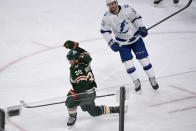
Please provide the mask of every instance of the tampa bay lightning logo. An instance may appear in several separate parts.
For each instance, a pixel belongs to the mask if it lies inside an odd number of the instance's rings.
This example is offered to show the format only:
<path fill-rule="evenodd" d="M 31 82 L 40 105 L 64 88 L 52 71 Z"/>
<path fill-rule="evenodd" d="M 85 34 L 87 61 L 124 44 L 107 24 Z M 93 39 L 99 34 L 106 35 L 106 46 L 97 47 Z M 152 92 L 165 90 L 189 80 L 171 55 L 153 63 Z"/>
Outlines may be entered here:
<path fill-rule="evenodd" d="M 128 25 L 128 21 L 127 23 L 125 19 L 123 22 L 121 22 L 118 26 L 117 24 L 117 29 L 120 34 L 123 34 L 128 32 L 129 30 Z"/>

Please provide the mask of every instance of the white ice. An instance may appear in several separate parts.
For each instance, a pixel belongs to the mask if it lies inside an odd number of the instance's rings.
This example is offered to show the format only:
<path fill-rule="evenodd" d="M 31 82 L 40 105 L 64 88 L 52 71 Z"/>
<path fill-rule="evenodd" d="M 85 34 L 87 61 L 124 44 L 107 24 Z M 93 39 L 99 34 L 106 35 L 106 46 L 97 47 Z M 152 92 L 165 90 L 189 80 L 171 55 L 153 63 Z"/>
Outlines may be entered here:
<path fill-rule="evenodd" d="M 130 89 L 130 98 L 126 103 L 130 107 L 125 118 L 125 131 L 196 131 L 196 125 L 196 43 L 196 1 L 194 0 L 190 7 L 173 17 L 150 30 L 148 37 L 144 39 L 161 89 L 157 93 L 152 90 L 148 80 L 141 66 L 135 60 L 135 64 L 139 76 L 142 82 L 142 94 L 136 94 L 133 90 L 133 84 L 127 74 L 118 54 L 113 52 L 107 45 L 103 39 L 99 31 L 102 17 L 107 8 L 104 0 L 22 0 L 0 0 L 0 102 L 0 107 L 5 108 L 10 106 L 19 105 L 19 100 L 24 100 L 28 102 L 32 102 L 66 95 L 71 86 L 69 82 L 69 65 L 66 56 L 67 50 L 62 46 L 66 40 L 72 40 L 80 42 L 80 46 L 84 48 L 90 52 L 93 59 L 92 64 L 92 68 L 98 85 L 97 94 L 105 94 L 116 91 L 122 84 Z M 13 117 L 7 120 L 6 129 L 9 131 L 63 131 L 68 130 L 66 126 L 67 116 L 67 110 L 63 103 L 58 105 L 32 109 L 27 109 L 23 108 L 20 116 Z M 119 4 L 127 3 L 131 5 L 138 13 L 142 15 L 144 24 L 149 27 L 164 18 L 176 11 L 184 7 L 188 0 L 181 0 L 178 6 L 173 5 L 172 0 L 166 0 L 157 8 L 153 7 L 153 0 L 119 0 Z M 87 113 L 78 108 L 78 119 L 75 126 L 70 130 L 77 131 L 110 131 L 108 130 L 118 131 L 118 115 L 112 115 L 93 118 Z M 117 105 L 114 97 L 96 99 L 97 105 L 105 104 L 108 105 Z"/>

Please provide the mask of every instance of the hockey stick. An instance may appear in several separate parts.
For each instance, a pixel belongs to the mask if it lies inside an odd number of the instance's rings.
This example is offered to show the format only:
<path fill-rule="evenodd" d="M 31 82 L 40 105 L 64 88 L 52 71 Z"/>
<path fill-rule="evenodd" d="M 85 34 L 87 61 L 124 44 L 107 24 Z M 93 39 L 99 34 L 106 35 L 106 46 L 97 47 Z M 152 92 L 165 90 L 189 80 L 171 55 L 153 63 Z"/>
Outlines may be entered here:
<path fill-rule="evenodd" d="M 184 10 L 190 6 L 192 2 L 192 0 L 189 0 L 189 1 L 185 7 L 179 10 L 172 14 L 160 21 L 148 28 L 146 29 L 149 30 L 163 22 L 175 15 Z"/>
<path fill-rule="evenodd" d="M 31 106 L 29 102 L 29 104 L 23 101 L 23 100 L 19 102 L 21 103 L 23 107 L 28 108 L 34 108 L 47 106 L 59 104 L 65 103 L 65 100 L 63 101 L 46 104 L 43 104 Z M 116 94 L 107 94 L 105 95 L 96 96 L 96 98 L 107 97 L 108 96 L 112 96 Z M 79 100 L 81 99 L 77 100 L 77 101 L 81 101 Z"/>
<path fill-rule="evenodd" d="M 175 15 L 179 13 L 187 8 L 191 5 L 192 1 L 193 0 L 189 0 L 189 1 L 185 7 L 177 11 L 165 18 L 155 24 L 148 28 L 146 29 L 149 30 L 153 28 L 163 22 Z M 124 42 L 123 41 L 121 45 L 120 43 L 120 46 L 124 45 L 128 45 L 127 44 L 123 44 L 123 43 L 127 43 L 128 42 L 132 39 L 133 40 L 134 38 L 135 40 L 137 36 L 139 36 L 139 33 L 138 35 L 131 37 L 133 38 L 131 38 Z"/>

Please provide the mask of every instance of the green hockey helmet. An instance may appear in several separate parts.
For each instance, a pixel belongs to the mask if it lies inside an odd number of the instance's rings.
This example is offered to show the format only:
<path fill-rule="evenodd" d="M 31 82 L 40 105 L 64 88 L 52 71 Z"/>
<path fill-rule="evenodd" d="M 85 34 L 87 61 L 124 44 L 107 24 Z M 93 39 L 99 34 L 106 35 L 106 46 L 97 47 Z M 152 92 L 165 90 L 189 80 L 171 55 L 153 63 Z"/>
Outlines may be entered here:
<path fill-rule="evenodd" d="M 77 51 L 72 49 L 73 50 L 70 50 L 67 54 L 67 59 L 70 60 L 74 60 L 74 61 L 80 57 L 80 52 Z"/>

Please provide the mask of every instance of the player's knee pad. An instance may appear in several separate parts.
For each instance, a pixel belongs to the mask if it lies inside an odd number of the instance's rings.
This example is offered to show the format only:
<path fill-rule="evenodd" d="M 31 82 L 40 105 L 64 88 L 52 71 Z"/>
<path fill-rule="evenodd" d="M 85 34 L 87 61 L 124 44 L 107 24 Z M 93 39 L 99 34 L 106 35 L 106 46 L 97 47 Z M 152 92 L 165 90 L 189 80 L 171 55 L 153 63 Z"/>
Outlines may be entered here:
<path fill-rule="evenodd" d="M 126 61 L 125 60 L 124 65 L 126 69 L 128 74 L 129 74 L 133 73 L 136 69 L 134 66 L 134 64 L 133 59 L 131 59 Z"/>
<path fill-rule="evenodd" d="M 142 65 L 144 70 L 148 70 L 152 68 L 152 65 L 149 58 L 147 57 L 144 58 L 139 60 L 140 64 Z"/>
<path fill-rule="evenodd" d="M 88 104 L 81 105 L 81 109 L 84 111 L 89 111 L 93 109 L 94 107 L 95 109 L 95 105 L 94 101 L 92 101 Z"/>
<path fill-rule="evenodd" d="M 88 108 L 87 112 L 92 116 L 94 117 L 99 115 L 99 113 L 96 109 L 95 107 L 90 107 L 92 108 Z"/>
<path fill-rule="evenodd" d="M 89 105 L 82 105 L 81 107 L 82 111 L 88 111 L 90 109 Z"/>
<path fill-rule="evenodd" d="M 91 116 L 95 117 L 101 115 L 102 115 L 102 108 L 101 110 L 100 106 L 91 105 L 91 107 L 90 105 L 87 111 Z"/>
<path fill-rule="evenodd" d="M 78 106 L 77 101 L 73 101 L 75 100 L 71 97 L 68 97 L 66 100 L 65 104 L 68 108 L 72 108 Z"/>
<path fill-rule="evenodd" d="M 89 114 L 94 117 L 99 116 L 99 114 L 94 110 L 90 110 L 92 111 L 88 111 Z"/>

